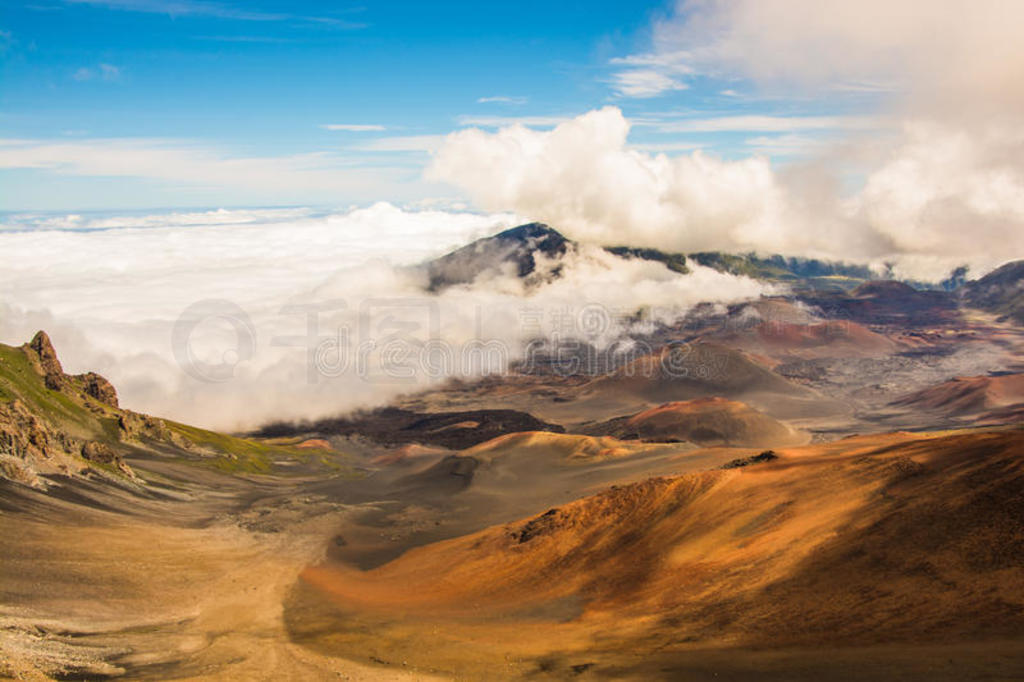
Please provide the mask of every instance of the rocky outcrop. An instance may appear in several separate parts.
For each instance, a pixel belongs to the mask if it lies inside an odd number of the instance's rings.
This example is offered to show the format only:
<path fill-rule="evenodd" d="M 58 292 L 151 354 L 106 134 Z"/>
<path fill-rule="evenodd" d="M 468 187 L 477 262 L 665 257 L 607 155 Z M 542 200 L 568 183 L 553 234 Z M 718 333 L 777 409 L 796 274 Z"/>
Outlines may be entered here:
<path fill-rule="evenodd" d="M 116 389 L 106 378 L 94 372 L 77 375 L 69 375 L 65 373 L 52 343 L 45 331 L 38 331 L 30 342 L 22 347 L 36 371 L 43 377 L 47 388 L 61 392 L 72 397 L 82 394 L 106 406 L 115 408 L 119 407 Z"/>
<path fill-rule="evenodd" d="M 137 478 L 134 472 L 122 458 L 119 454 L 114 451 L 109 445 L 98 441 L 89 441 L 82 446 L 81 451 L 81 456 L 86 460 L 95 464 L 110 466 L 114 467 L 129 477 L 133 479 Z"/>
<path fill-rule="evenodd" d="M 122 440 L 129 441 L 137 441 L 141 438 L 146 438 L 162 440 L 167 439 L 169 434 L 165 424 L 161 419 L 129 411 L 124 411 L 118 417 L 118 425 Z"/>
<path fill-rule="evenodd" d="M 61 390 L 67 386 L 67 378 L 48 335 L 43 331 L 39 331 L 25 347 L 29 354 L 30 359 L 37 368 L 37 370 L 44 378 L 46 386 L 52 390 Z"/>
<path fill-rule="evenodd" d="M 77 440 L 66 433 L 52 428 L 28 409 L 21 400 L 0 403 L 0 471 L 5 477 L 31 485 L 39 485 L 38 473 L 57 473 L 70 474 L 82 468 L 75 458 L 81 447 Z"/>
<path fill-rule="evenodd" d="M 119 471 L 134 480 L 135 474 L 122 459 L 120 441 L 127 443 L 133 439 L 127 434 L 110 434 L 107 420 L 115 416 L 122 418 L 116 390 L 104 377 L 92 372 L 79 375 L 66 375 L 50 338 L 44 331 L 38 331 L 30 342 L 18 348 L 4 347 L 6 355 L 0 369 L 0 476 L 35 487 L 45 487 L 49 482 L 42 476 L 86 474 L 102 469 Z M 162 421 L 136 416 L 128 420 L 140 422 L 135 431 L 161 432 L 164 427 Z M 59 392 L 63 397 L 59 400 L 51 391 Z"/>
<path fill-rule="evenodd" d="M 86 394 L 96 400 L 104 404 L 115 408 L 119 407 L 117 394 L 116 390 L 110 382 L 99 374 L 89 372 L 78 377 L 83 385 L 83 389 Z"/>

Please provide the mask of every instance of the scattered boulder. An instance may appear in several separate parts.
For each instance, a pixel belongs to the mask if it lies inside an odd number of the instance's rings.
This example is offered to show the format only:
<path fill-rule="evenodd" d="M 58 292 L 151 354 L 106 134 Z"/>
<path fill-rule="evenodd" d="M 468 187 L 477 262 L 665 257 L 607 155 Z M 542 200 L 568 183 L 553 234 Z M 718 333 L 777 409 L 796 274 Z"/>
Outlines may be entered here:
<path fill-rule="evenodd" d="M 757 455 L 745 458 L 737 459 L 731 461 L 721 466 L 720 469 L 732 469 L 746 467 L 755 464 L 767 462 L 778 459 L 778 455 L 773 450 L 766 450 Z"/>
<path fill-rule="evenodd" d="M 95 463 L 106 464 L 114 463 L 120 461 L 120 457 L 107 445 L 103 443 L 95 441 L 91 441 L 84 444 L 81 450 L 81 456 L 85 459 Z"/>
<path fill-rule="evenodd" d="M 168 430 L 165 423 L 161 419 L 125 410 L 118 417 L 118 424 L 122 439 L 128 441 L 137 440 L 142 437 L 163 440 L 168 439 Z"/>

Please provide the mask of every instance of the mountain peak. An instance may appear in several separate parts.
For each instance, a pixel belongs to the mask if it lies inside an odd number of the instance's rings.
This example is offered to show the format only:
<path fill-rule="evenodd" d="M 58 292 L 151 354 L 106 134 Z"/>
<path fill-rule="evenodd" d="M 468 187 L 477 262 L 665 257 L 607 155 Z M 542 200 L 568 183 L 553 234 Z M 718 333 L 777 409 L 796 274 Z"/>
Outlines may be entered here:
<path fill-rule="evenodd" d="M 46 331 L 39 330 L 34 336 L 30 342 L 23 347 L 36 367 L 39 374 L 43 376 L 47 387 L 53 390 L 61 390 L 65 383 L 65 374 L 54 347 Z"/>
<path fill-rule="evenodd" d="M 429 262 L 426 266 L 430 281 L 429 288 L 435 290 L 457 284 L 469 283 L 485 272 L 499 273 L 512 264 L 518 277 L 525 278 L 533 274 L 537 268 L 537 254 L 550 258 L 556 258 L 565 254 L 571 242 L 556 230 L 542 223 L 534 222 L 511 228 L 492 236 L 479 239 L 465 246 Z"/>
<path fill-rule="evenodd" d="M 490 238 L 496 239 L 507 240 L 526 241 L 532 239 L 538 239 L 549 238 L 566 241 L 565 237 L 555 229 L 544 223 L 538 222 L 531 222 L 507 229 Z"/>

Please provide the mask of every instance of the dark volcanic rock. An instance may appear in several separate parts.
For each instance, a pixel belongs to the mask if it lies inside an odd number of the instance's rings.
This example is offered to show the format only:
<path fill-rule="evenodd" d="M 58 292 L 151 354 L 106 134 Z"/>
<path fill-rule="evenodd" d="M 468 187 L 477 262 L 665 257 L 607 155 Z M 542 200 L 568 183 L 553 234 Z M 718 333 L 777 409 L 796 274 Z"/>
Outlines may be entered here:
<path fill-rule="evenodd" d="M 513 410 L 481 410 L 435 413 L 420 413 L 394 408 L 385 408 L 346 417 L 320 420 L 316 422 L 295 424 L 279 423 L 266 425 L 256 435 L 266 437 L 278 437 L 302 434 L 360 436 L 388 446 L 412 443 L 435 445 L 451 449 L 463 449 L 509 433 L 528 431 L 544 431 L 564 433 L 563 426 L 541 421 L 527 413 Z"/>
<path fill-rule="evenodd" d="M 426 264 L 430 290 L 435 291 L 453 285 L 470 283 L 484 273 L 498 274 L 511 268 L 516 276 L 524 279 L 534 275 L 538 278 L 558 276 L 560 268 L 556 265 L 544 273 L 538 272 L 538 256 L 557 259 L 566 253 L 571 242 L 555 230 L 541 223 L 529 223 L 502 232 L 493 236 L 477 240 L 459 249 Z"/>
<path fill-rule="evenodd" d="M 879 280 L 864 283 L 849 293 L 807 294 L 798 296 L 799 300 L 817 308 L 831 319 L 846 319 L 868 325 L 925 326 L 954 321 L 958 316 L 958 301 L 954 295 L 945 291 L 920 291 L 902 282 Z"/>
<path fill-rule="evenodd" d="M 766 450 L 757 455 L 745 458 L 733 460 L 721 466 L 720 469 L 728 469 L 741 468 L 755 464 L 772 461 L 779 458 L 773 450 Z"/>
<path fill-rule="evenodd" d="M 659 262 L 665 265 L 669 270 L 682 274 L 690 273 L 685 255 L 680 253 L 665 252 L 657 249 L 649 248 L 638 248 L 623 246 L 606 247 L 606 251 L 621 258 L 631 258 Z"/>
<path fill-rule="evenodd" d="M 1024 259 L 1005 264 L 976 281 L 969 282 L 962 287 L 963 298 L 968 305 L 1012 318 L 1020 324 L 1024 324 Z"/>

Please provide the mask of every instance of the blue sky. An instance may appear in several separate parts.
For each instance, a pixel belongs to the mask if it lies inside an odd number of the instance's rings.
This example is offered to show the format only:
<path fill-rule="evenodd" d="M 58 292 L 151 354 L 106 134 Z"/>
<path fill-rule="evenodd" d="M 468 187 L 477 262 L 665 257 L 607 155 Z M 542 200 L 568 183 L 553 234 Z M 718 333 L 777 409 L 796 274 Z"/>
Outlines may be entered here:
<path fill-rule="evenodd" d="M 541 128 L 606 105 L 618 106 L 634 125 L 628 141 L 644 152 L 686 153 L 695 148 L 730 159 L 761 152 L 781 164 L 837 131 L 864 125 L 871 93 L 825 98 L 763 97 L 748 82 L 696 73 L 664 56 L 651 57 L 652 26 L 674 12 L 665 2 L 355 2 L 239 2 L 208 0 L 0 0 L 0 210 L 50 210 L 306 204 L 343 206 L 381 200 L 404 202 L 459 195 L 455 189 L 423 180 L 422 173 L 442 135 L 471 125 L 494 129 L 516 120 Z"/>

